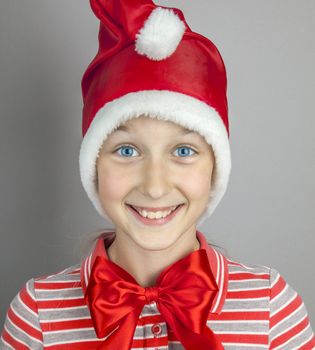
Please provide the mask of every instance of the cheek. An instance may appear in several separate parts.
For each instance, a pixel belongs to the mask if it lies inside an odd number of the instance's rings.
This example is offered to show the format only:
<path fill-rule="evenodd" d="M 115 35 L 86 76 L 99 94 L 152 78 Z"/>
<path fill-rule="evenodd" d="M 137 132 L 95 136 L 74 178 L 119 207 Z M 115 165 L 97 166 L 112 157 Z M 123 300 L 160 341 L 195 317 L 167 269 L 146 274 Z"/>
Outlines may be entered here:
<path fill-rule="evenodd" d="M 127 192 L 130 185 L 130 176 L 124 172 L 112 166 L 103 163 L 98 166 L 98 189 L 99 195 L 102 201 L 116 200 L 120 200 L 124 196 L 126 195 L 126 190 Z"/>
<path fill-rule="evenodd" d="M 187 195 L 192 199 L 200 199 L 207 198 L 209 195 L 211 187 L 211 168 L 204 166 L 198 166 L 198 167 L 190 169 L 186 172 L 182 182 L 182 188 L 184 188 Z"/>

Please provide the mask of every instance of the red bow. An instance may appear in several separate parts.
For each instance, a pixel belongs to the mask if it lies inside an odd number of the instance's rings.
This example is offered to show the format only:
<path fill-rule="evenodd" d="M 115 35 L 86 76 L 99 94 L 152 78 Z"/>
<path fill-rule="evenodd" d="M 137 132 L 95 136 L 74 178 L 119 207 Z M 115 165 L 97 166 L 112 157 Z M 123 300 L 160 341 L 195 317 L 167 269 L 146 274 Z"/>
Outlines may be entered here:
<path fill-rule="evenodd" d="M 107 337 L 98 349 L 112 349 L 129 350 L 132 345 L 133 337 L 138 320 L 144 305 L 156 301 L 158 309 L 168 325 L 185 348 L 189 350 L 207 350 L 212 349 L 219 350 L 224 349 L 217 337 L 207 326 L 206 322 L 213 300 L 219 290 L 212 274 L 205 249 L 199 249 L 171 265 L 161 272 L 154 287 L 141 287 L 129 273 L 116 264 L 105 257 L 97 256 L 92 268 L 91 274 L 85 296 L 85 301 L 89 306 L 94 327 L 98 338 Z M 119 330 L 115 331 L 118 326 Z"/>

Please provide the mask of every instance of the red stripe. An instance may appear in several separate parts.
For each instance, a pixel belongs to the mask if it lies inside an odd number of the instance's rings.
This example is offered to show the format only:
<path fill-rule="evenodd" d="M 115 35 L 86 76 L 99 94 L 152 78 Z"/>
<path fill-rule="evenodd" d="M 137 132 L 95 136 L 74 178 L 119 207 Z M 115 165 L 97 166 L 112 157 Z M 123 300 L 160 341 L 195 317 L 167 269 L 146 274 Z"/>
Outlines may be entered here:
<path fill-rule="evenodd" d="M 97 349 L 97 345 L 98 347 L 101 343 L 101 341 L 85 341 L 83 342 L 73 342 L 66 344 L 67 343 L 62 344 L 50 345 L 52 346 L 45 345 L 45 349 L 54 350 L 67 350 L 71 349 L 80 350 L 86 350 Z"/>
<path fill-rule="evenodd" d="M 138 324 L 139 326 L 143 326 L 149 324 L 160 323 L 164 322 L 164 321 L 161 315 L 151 315 L 153 316 L 147 315 L 149 316 L 144 316 L 140 318 L 139 317 Z"/>
<path fill-rule="evenodd" d="M 148 347 L 167 346 L 168 346 L 168 342 L 169 338 L 166 336 L 162 337 L 155 337 L 143 339 L 133 339 L 132 344 L 132 348 L 137 348 L 142 349 Z"/>
<path fill-rule="evenodd" d="M 39 339 L 37 340 L 42 341 L 42 333 L 38 330 L 33 327 L 32 327 L 20 318 L 14 312 L 12 308 L 9 308 L 8 312 L 8 316 L 12 322 L 14 324 L 19 328 L 23 330 L 29 335 L 34 338 Z"/>
<path fill-rule="evenodd" d="M 35 282 L 35 289 L 38 290 L 49 290 L 64 289 L 81 287 L 81 281 L 76 281 L 78 282 L 57 282 L 49 283 Z"/>
<path fill-rule="evenodd" d="M 303 302 L 299 295 L 297 294 L 295 298 L 287 305 L 281 309 L 275 314 L 270 318 L 270 327 L 271 329 L 277 324 L 281 321 L 287 316 L 288 316 L 294 312 L 299 307 L 300 307 Z"/>
<path fill-rule="evenodd" d="M 40 324 L 43 331 L 44 332 L 54 331 L 65 330 L 73 330 L 81 328 L 93 328 L 93 324 L 91 318 L 86 319 L 71 320 L 65 321 L 54 321 L 45 323 L 43 322 Z"/>
<path fill-rule="evenodd" d="M 37 303 L 39 309 L 44 309 L 42 310 L 53 308 L 58 309 L 71 307 L 82 306 L 86 306 L 86 304 L 83 298 L 80 298 L 76 299 L 61 299 L 42 301 L 44 300 L 38 300 Z"/>
<path fill-rule="evenodd" d="M 283 344 L 305 329 L 309 325 L 309 321 L 307 317 L 306 317 L 295 326 L 287 331 L 276 338 L 271 342 L 271 349 L 281 345 Z"/>
<path fill-rule="evenodd" d="M 248 311 L 228 312 L 222 311 L 221 315 L 215 314 L 209 314 L 208 320 L 210 321 L 215 320 L 225 321 L 232 320 L 230 321 L 247 320 L 253 320 L 257 321 L 262 320 L 268 321 L 269 317 L 269 311 Z"/>
<path fill-rule="evenodd" d="M 313 337 L 306 343 L 302 346 L 301 346 L 299 350 L 314 350 L 315 346 L 315 337 L 313 334 Z"/>
<path fill-rule="evenodd" d="M 281 293 L 286 286 L 287 284 L 285 280 L 284 280 L 282 276 L 281 275 L 277 282 L 271 289 L 271 293 L 270 297 L 272 301 L 277 295 Z"/>
<path fill-rule="evenodd" d="M 228 291 L 227 294 L 226 299 L 233 298 L 241 299 L 244 298 L 248 298 L 252 299 L 264 297 L 269 297 L 270 293 L 270 289 L 266 288 L 259 290 L 254 290 L 234 291 Z"/>
<path fill-rule="evenodd" d="M 269 280 L 270 276 L 269 274 L 265 274 L 259 275 L 252 273 L 233 273 L 229 275 L 229 280 L 231 281 L 235 280 L 239 281 L 244 280 Z"/>
<path fill-rule="evenodd" d="M 23 303 L 29 307 L 36 315 L 37 313 L 37 305 L 35 301 L 33 299 L 29 294 L 25 285 L 24 289 L 23 287 L 19 293 L 19 295 Z"/>
<path fill-rule="evenodd" d="M 268 344 L 268 340 L 269 336 L 264 334 L 235 334 L 219 333 L 221 334 L 216 334 L 216 335 L 222 343 L 238 343 L 251 344 L 249 343 L 258 344 Z M 174 333 L 170 332 L 169 335 L 169 340 L 174 341 L 178 341 L 178 339 L 175 335 Z"/>
<path fill-rule="evenodd" d="M 6 330 L 7 329 L 4 329 L 2 335 L 3 339 L 9 344 L 16 350 L 29 350 L 30 348 L 17 341 L 12 337 L 11 336 Z"/>

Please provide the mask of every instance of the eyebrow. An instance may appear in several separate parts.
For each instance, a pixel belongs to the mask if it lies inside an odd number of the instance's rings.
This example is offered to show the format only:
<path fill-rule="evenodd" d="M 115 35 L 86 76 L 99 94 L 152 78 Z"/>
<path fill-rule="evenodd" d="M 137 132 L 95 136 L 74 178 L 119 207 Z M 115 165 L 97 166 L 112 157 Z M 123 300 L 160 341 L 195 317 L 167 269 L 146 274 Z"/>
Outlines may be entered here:
<path fill-rule="evenodd" d="M 119 131 L 117 130 L 128 132 L 130 131 L 129 128 L 123 125 L 121 125 L 116 129 L 115 130 L 115 131 Z M 185 129 L 183 130 L 182 130 L 181 134 L 183 135 L 190 134 L 196 132 L 193 130 Z"/>

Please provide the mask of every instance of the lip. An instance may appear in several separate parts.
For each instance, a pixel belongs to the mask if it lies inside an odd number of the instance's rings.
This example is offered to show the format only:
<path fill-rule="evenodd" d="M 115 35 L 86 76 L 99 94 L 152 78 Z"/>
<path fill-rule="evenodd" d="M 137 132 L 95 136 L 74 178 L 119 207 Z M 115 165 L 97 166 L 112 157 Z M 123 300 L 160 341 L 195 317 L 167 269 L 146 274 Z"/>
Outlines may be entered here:
<path fill-rule="evenodd" d="M 175 205 L 164 207 L 143 207 L 126 203 L 128 205 L 144 210 L 153 212 L 162 211 L 167 211 L 175 206 L 181 205 L 181 204 Z M 181 203 L 183 204 L 185 203 Z"/>
<path fill-rule="evenodd" d="M 146 225 L 151 226 L 160 226 L 169 223 L 181 210 L 185 205 L 186 204 L 182 204 L 177 207 L 179 208 L 177 208 L 167 216 L 165 218 L 155 219 L 146 218 L 141 216 L 136 210 L 131 207 L 131 205 L 126 204 L 126 205 L 128 209 L 137 220 Z"/>

